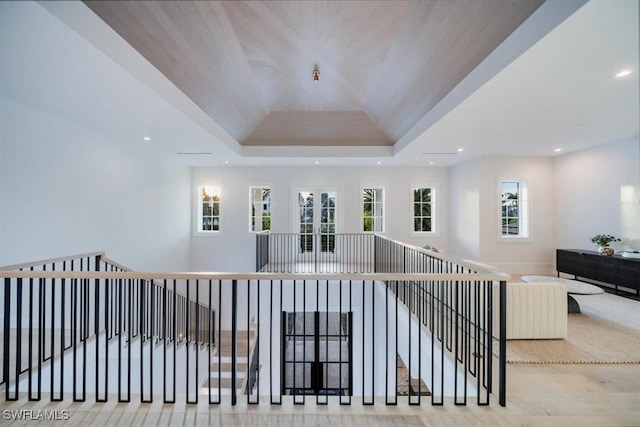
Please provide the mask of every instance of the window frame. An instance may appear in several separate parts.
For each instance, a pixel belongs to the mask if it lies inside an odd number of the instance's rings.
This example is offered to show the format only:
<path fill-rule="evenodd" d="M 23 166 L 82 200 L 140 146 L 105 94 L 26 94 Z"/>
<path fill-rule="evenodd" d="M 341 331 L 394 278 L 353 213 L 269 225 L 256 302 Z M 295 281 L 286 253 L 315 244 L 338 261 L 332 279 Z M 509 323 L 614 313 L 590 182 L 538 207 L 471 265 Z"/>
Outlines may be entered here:
<path fill-rule="evenodd" d="M 433 184 L 418 183 L 420 184 L 412 184 L 410 190 L 410 225 L 411 235 L 420 236 L 428 235 L 433 236 L 437 234 L 437 186 Z M 425 231 L 419 230 L 415 230 L 415 223 L 416 219 L 415 208 L 416 203 L 415 198 L 415 191 L 419 189 L 430 189 L 430 208 L 431 230 Z M 417 218 L 426 218 L 421 215 Z"/>
<path fill-rule="evenodd" d="M 360 232 L 365 233 L 379 233 L 384 234 L 386 230 L 386 221 L 385 190 L 384 186 L 376 185 L 362 185 L 360 189 Z M 377 201 L 375 195 L 374 198 L 373 204 L 380 204 L 381 211 L 380 215 L 375 215 L 375 210 L 371 216 L 365 216 L 364 213 L 365 202 L 364 197 L 364 191 L 369 189 L 374 190 L 375 194 L 380 193 L 380 201 Z M 364 230 L 365 222 L 365 218 L 373 218 L 373 226 L 371 231 Z M 376 218 L 379 218 L 380 230 L 376 230 Z"/>
<path fill-rule="evenodd" d="M 251 234 L 255 234 L 260 233 L 264 231 L 271 231 L 273 224 L 273 213 L 272 209 L 273 203 L 272 204 L 273 191 L 272 186 L 268 185 L 250 185 L 249 188 L 248 213 L 248 232 Z M 253 196 L 253 189 L 260 189 L 261 191 L 266 189 L 270 191 L 269 197 L 269 201 L 268 203 L 269 207 L 268 211 L 270 220 L 269 221 L 269 229 L 256 231 L 254 227 L 253 219 L 258 217 L 253 215 L 253 209 L 254 205 Z M 262 216 L 259 218 L 263 218 Z"/>
<path fill-rule="evenodd" d="M 516 241 L 518 242 L 529 241 L 531 237 L 530 211 L 530 203 L 529 188 L 527 180 L 521 179 L 508 179 L 499 179 L 497 185 L 497 205 L 498 209 L 497 222 L 497 232 L 499 240 L 503 242 Z M 503 234 L 503 222 L 505 218 L 503 215 L 503 196 L 506 183 L 514 183 L 518 185 L 518 233 L 513 235 L 507 234 Z"/>
<path fill-rule="evenodd" d="M 220 186 L 207 184 L 197 186 L 196 199 L 197 206 L 196 231 L 196 235 L 207 235 L 211 236 L 220 235 L 222 231 L 223 220 L 222 199 L 222 191 Z M 204 207 L 203 192 L 208 190 L 211 191 L 213 195 L 217 195 L 218 199 L 217 203 L 218 205 L 218 215 L 211 215 L 212 219 L 216 217 L 218 218 L 217 230 L 204 230 Z"/>

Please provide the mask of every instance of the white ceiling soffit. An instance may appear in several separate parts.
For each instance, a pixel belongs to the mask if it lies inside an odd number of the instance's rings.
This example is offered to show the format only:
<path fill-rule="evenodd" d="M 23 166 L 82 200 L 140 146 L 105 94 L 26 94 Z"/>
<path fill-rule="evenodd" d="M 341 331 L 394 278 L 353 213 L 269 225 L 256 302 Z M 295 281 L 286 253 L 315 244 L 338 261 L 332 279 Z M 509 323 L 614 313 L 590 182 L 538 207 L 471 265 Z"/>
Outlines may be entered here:
<path fill-rule="evenodd" d="M 479 89 L 415 139 L 408 147 L 397 155 L 400 161 L 410 161 L 417 158 L 423 163 L 444 166 L 480 156 L 553 156 L 599 144 L 638 136 L 640 123 L 639 53 L 638 4 L 636 0 L 590 1 Z M 445 156 L 427 154 L 435 152 L 455 151 L 456 147 L 464 147 L 464 154 Z M 615 74 L 624 69 L 632 70 L 632 74 L 618 79 Z"/>
<path fill-rule="evenodd" d="M 212 135 L 188 117 L 178 112 L 173 105 L 117 64 L 36 2 L 2 2 L 0 8 L 0 96 L 14 101 L 43 113 L 53 115 L 72 125 L 89 130 L 87 144 L 105 141 L 136 150 L 141 148 L 174 158 L 184 164 L 192 164 L 208 158 L 227 158 L 235 153 L 221 143 L 212 144 Z M 197 159 L 177 158 L 176 152 L 211 152 Z M 74 2 L 56 2 L 62 9 Z M 80 8 L 95 17 L 82 3 L 76 3 Z M 12 102 L 3 103 L 9 109 Z M 145 141 L 143 137 L 150 137 L 152 141 Z"/>

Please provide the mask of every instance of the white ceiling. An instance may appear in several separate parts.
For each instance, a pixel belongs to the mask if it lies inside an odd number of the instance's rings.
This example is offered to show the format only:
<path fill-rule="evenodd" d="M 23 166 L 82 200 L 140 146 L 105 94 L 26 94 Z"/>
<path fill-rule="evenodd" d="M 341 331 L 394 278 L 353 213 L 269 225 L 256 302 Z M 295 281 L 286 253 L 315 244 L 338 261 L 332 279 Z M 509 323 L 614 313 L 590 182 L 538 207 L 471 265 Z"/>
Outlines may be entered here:
<path fill-rule="evenodd" d="M 593 0 L 574 12 L 583 2 L 547 0 L 529 19 L 401 137 L 394 146 L 360 147 L 244 147 L 83 4 L 78 2 L 0 2 L 0 95 L 68 119 L 121 143 L 147 144 L 150 150 L 161 150 L 188 164 L 201 165 L 260 165 L 311 164 L 318 160 L 321 164 L 394 165 L 423 165 L 446 166 L 484 155 L 551 156 L 556 146 L 566 152 L 639 134 L 638 0 Z M 613 76 L 624 67 L 634 72 L 623 80 Z M 464 147 L 464 152 L 457 154 L 421 154 L 456 152 L 457 147 Z M 212 153 L 205 155 L 177 155 L 178 152 Z M 141 139 L 146 135 L 153 137 L 149 144 Z"/>

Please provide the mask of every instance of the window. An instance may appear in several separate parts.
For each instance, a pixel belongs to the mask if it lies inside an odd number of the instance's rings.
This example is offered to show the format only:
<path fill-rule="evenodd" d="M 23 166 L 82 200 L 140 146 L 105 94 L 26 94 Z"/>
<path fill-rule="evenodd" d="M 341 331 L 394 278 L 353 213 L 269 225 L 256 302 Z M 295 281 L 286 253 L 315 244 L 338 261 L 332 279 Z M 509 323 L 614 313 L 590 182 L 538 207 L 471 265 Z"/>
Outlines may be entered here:
<path fill-rule="evenodd" d="M 362 190 L 363 221 L 362 231 L 367 232 L 384 232 L 384 200 L 383 195 L 384 193 L 382 188 L 373 188 L 369 187 Z"/>
<path fill-rule="evenodd" d="M 249 216 L 250 220 L 249 227 L 250 232 L 271 231 L 271 189 L 268 187 L 250 187 L 250 211 Z"/>
<path fill-rule="evenodd" d="M 220 189 L 213 187 L 207 187 L 203 186 L 199 188 L 200 201 L 199 206 L 199 226 L 198 231 L 203 232 L 216 232 L 220 231 Z"/>
<path fill-rule="evenodd" d="M 419 187 L 413 189 L 413 231 L 419 233 L 433 232 L 434 230 L 433 203 L 434 205 L 434 189 L 427 187 Z"/>
<path fill-rule="evenodd" d="M 528 206 L 527 186 L 525 181 L 502 181 L 500 190 L 501 192 L 501 236 L 506 238 L 515 237 L 528 237 Z"/>

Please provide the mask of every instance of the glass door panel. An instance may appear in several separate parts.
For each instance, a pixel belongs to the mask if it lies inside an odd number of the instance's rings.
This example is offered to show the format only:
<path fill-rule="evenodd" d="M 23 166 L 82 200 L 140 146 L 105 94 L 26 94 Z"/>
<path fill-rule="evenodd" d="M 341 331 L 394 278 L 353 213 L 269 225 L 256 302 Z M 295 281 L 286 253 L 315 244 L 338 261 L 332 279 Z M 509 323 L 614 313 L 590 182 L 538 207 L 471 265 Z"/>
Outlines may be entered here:
<path fill-rule="evenodd" d="M 320 250 L 323 252 L 327 252 L 334 253 L 335 249 L 336 216 L 336 192 L 321 192 L 321 211 L 319 228 L 321 244 Z"/>
<path fill-rule="evenodd" d="M 313 252 L 313 234 L 316 216 L 314 210 L 314 193 L 301 191 L 302 192 L 298 192 L 298 204 L 299 208 L 298 227 L 297 231 L 300 235 L 300 253 Z"/>
<path fill-rule="evenodd" d="M 299 249 L 301 254 L 312 252 L 315 250 L 326 253 L 334 253 L 336 248 L 335 235 L 337 228 L 337 191 L 311 189 L 303 191 L 297 191 L 297 204 L 298 208 L 296 232 L 300 234 L 300 238 Z M 319 236 L 315 239 L 314 233 Z M 314 247 L 319 244 L 318 248 Z"/>

